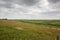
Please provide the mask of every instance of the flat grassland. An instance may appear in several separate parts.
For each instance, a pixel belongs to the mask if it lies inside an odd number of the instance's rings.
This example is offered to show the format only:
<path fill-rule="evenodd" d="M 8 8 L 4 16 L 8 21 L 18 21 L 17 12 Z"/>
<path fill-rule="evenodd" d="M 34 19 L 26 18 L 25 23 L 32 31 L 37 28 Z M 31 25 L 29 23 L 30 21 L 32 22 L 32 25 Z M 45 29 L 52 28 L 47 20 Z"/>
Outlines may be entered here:
<path fill-rule="evenodd" d="M 56 37 L 58 33 L 60 38 L 60 20 L 0 20 L 0 40 L 56 40 Z"/>

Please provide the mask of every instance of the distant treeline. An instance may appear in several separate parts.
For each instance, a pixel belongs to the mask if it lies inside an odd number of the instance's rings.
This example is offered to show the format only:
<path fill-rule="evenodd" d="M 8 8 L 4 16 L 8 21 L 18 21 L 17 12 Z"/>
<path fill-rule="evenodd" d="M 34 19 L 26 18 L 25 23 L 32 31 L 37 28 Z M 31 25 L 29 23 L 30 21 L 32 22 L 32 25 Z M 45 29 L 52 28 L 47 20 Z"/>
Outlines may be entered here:
<path fill-rule="evenodd" d="M 9 20 L 7 19 L 0 19 L 1 20 Z"/>

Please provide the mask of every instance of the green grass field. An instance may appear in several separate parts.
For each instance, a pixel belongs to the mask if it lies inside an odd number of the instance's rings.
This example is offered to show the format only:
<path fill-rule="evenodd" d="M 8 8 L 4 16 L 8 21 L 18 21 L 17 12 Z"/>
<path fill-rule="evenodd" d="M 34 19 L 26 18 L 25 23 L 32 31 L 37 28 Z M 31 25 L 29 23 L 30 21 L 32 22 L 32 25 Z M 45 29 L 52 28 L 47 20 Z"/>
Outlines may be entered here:
<path fill-rule="evenodd" d="M 59 34 L 60 37 L 60 20 L 49 20 L 51 21 L 45 20 L 0 20 L 0 40 L 56 40 L 56 34 Z M 58 30 L 56 30 L 57 27 Z"/>
<path fill-rule="evenodd" d="M 41 26 L 47 26 L 51 28 L 51 27 L 60 28 L 60 20 L 18 20 L 21 22 L 33 24 Z"/>

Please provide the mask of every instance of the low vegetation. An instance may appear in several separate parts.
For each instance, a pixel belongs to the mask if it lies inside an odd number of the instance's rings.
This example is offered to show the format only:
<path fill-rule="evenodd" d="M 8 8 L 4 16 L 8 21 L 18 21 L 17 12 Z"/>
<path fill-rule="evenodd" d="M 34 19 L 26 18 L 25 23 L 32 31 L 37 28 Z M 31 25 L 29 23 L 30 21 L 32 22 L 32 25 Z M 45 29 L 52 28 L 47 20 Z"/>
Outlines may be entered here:
<path fill-rule="evenodd" d="M 57 28 L 60 28 L 59 26 L 60 26 L 59 22 L 60 23 L 60 21 L 40 21 L 40 20 L 39 21 L 38 20 L 35 20 L 35 21 L 34 20 L 0 20 L 0 40 L 55 40 L 56 39 L 56 34 L 58 33 L 60 37 L 60 30 L 57 30 L 57 29 L 52 29 L 57 27 Z M 52 25 L 50 26 L 50 25 Z M 53 26 L 51 27 L 51 26 Z M 39 23 L 39 24 L 38 24 Z"/>

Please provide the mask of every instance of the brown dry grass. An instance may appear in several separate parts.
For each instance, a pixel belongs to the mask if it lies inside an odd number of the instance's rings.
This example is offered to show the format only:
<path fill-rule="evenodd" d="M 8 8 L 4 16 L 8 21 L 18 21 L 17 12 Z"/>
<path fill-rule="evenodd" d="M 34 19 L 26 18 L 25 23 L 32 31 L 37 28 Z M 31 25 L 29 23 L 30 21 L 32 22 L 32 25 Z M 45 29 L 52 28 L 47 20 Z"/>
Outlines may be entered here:
<path fill-rule="evenodd" d="M 24 29 L 25 30 L 33 30 L 37 32 L 41 32 L 49 35 L 53 37 L 53 36 L 56 37 L 56 33 L 60 34 L 60 30 L 58 30 L 46 27 L 41 27 L 37 25 L 30 24 L 21 22 L 14 21 L 10 20 L 12 21 L 6 20 L 0 20 L 0 25 L 6 26 L 10 26 L 15 28 L 19 28 L 19 27 Z"/>

